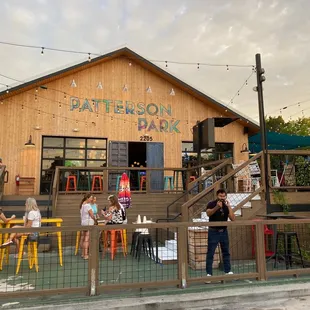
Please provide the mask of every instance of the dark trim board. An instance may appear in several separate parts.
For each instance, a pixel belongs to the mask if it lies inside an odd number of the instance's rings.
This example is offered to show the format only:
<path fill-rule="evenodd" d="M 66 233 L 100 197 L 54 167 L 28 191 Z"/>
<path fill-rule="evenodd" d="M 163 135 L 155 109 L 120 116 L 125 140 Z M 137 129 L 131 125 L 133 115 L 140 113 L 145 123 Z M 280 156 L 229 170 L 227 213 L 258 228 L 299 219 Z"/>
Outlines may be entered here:
<path fill-rule="evenodd" d="M 310 212 L 310 203 L 308 204 L 292 204 L 291 203 L 289 212 Z M 283 212 L 283 207 L 282 209 L 281 205 L 274 205 L 276 204 L 267 206 L 267 214 L 273 213 L 278 212 L 276 213 Z"/>

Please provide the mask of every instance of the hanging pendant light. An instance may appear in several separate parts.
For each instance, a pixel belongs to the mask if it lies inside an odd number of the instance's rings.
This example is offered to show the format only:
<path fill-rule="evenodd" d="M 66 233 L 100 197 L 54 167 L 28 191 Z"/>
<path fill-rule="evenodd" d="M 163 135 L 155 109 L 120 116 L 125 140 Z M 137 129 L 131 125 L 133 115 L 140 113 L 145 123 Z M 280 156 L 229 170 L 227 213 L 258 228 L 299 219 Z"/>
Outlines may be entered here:
<path fill-rule="evenodd" d="M 32 137 L 30 134 L 28 142 L 25 143 L 25 147 L 34 147 L 35 145 L 32 141 Z"/>

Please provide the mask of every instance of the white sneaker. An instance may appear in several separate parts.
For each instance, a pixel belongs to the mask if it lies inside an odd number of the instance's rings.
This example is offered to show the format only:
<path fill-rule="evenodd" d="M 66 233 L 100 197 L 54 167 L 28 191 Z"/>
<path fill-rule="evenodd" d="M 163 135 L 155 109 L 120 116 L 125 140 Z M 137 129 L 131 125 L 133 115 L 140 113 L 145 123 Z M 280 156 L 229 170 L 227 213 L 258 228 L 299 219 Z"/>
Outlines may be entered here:
<path fill-rule="evenodd" d="M 10 240 L 6 242 L 1 245 L 0 248 L 3 248 L 8 246 L 14 243 L 12 242 L 14 241 L 10 241 Z"/>
<path fill-rule="evenodd" d="M 231 275 L 235 274 L 231 271 L 227 273 L 224 274 L 227 275 Z"/>
<path fill-rule="evenodd" d="M 205 281 L 205 284 L 211 284 L 211 281 Z M 207 274 L 207 277 L 211 277 L 213 275 Z"/>

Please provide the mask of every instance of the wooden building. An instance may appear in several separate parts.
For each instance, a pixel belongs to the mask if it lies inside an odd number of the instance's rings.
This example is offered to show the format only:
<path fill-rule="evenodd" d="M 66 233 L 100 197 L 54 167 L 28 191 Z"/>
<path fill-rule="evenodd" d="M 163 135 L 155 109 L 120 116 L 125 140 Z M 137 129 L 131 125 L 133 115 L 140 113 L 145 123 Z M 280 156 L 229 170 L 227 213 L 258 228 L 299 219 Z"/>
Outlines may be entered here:
<path fill-rule="evenodd" d="M 233 156 L 235 162 L 248 159 L 248 153 L 241 152 L 244 147 L 248 145 L 248 134 L 258 131 L 258 126 L 234 111 L 195 89 L 127 48 L 124 48 L 34 80 L 0 93 L 0 155 L 9 172 L 9 181 L 5 188 L 5 194 L 17 194 L 16 175 L 33 179 L 33 194 L 47 193 L 50 181 L 48 171 L 58 161 L 67 166 L 74 165 L 84 167 L 121 166 L 182 167 L 182 158 L 193 152 L 193 136 L 192 129 L 196 122 L 209 118 L 233 118 L 233 122 L 226 126 L 215 130 L 216 150 L 224 156 Z M 31 147 L 25 146 L 29 141 L 35 145 Z M 215 156 L 207 152 L 206 156 Z"/>

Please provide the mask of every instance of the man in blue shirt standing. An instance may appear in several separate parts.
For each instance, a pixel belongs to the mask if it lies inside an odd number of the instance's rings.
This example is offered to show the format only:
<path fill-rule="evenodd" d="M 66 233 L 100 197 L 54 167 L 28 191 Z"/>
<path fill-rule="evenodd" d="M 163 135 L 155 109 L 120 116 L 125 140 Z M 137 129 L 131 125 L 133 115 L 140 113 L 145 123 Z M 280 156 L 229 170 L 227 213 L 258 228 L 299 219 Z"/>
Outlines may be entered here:
<path fill-rule="evenodd" d="M 224 271 L 227 274 L 233 274 L 231 270 L 230 256 L 229 247 L 229 239 L 228 235 L 227 226 L 213 226 L 208 228 L 208 248 L 206 262 L 206 268 L 207 276 L 212 276 L 212 268 L 215 251 L 219 243 L 220 244 L 223 257 Z M 209 222 L 220 222 L 227 221 L 229 217 L 231 221 L 235 221 L 235 215 L 232 209 L 230 204 L 227 199 L 227 192 L 223 189 L 219 189 L 216 194 L 217 194 L 217 199 L 208 203 L 207 208 L 207 214 L 209 218 Z"/>

